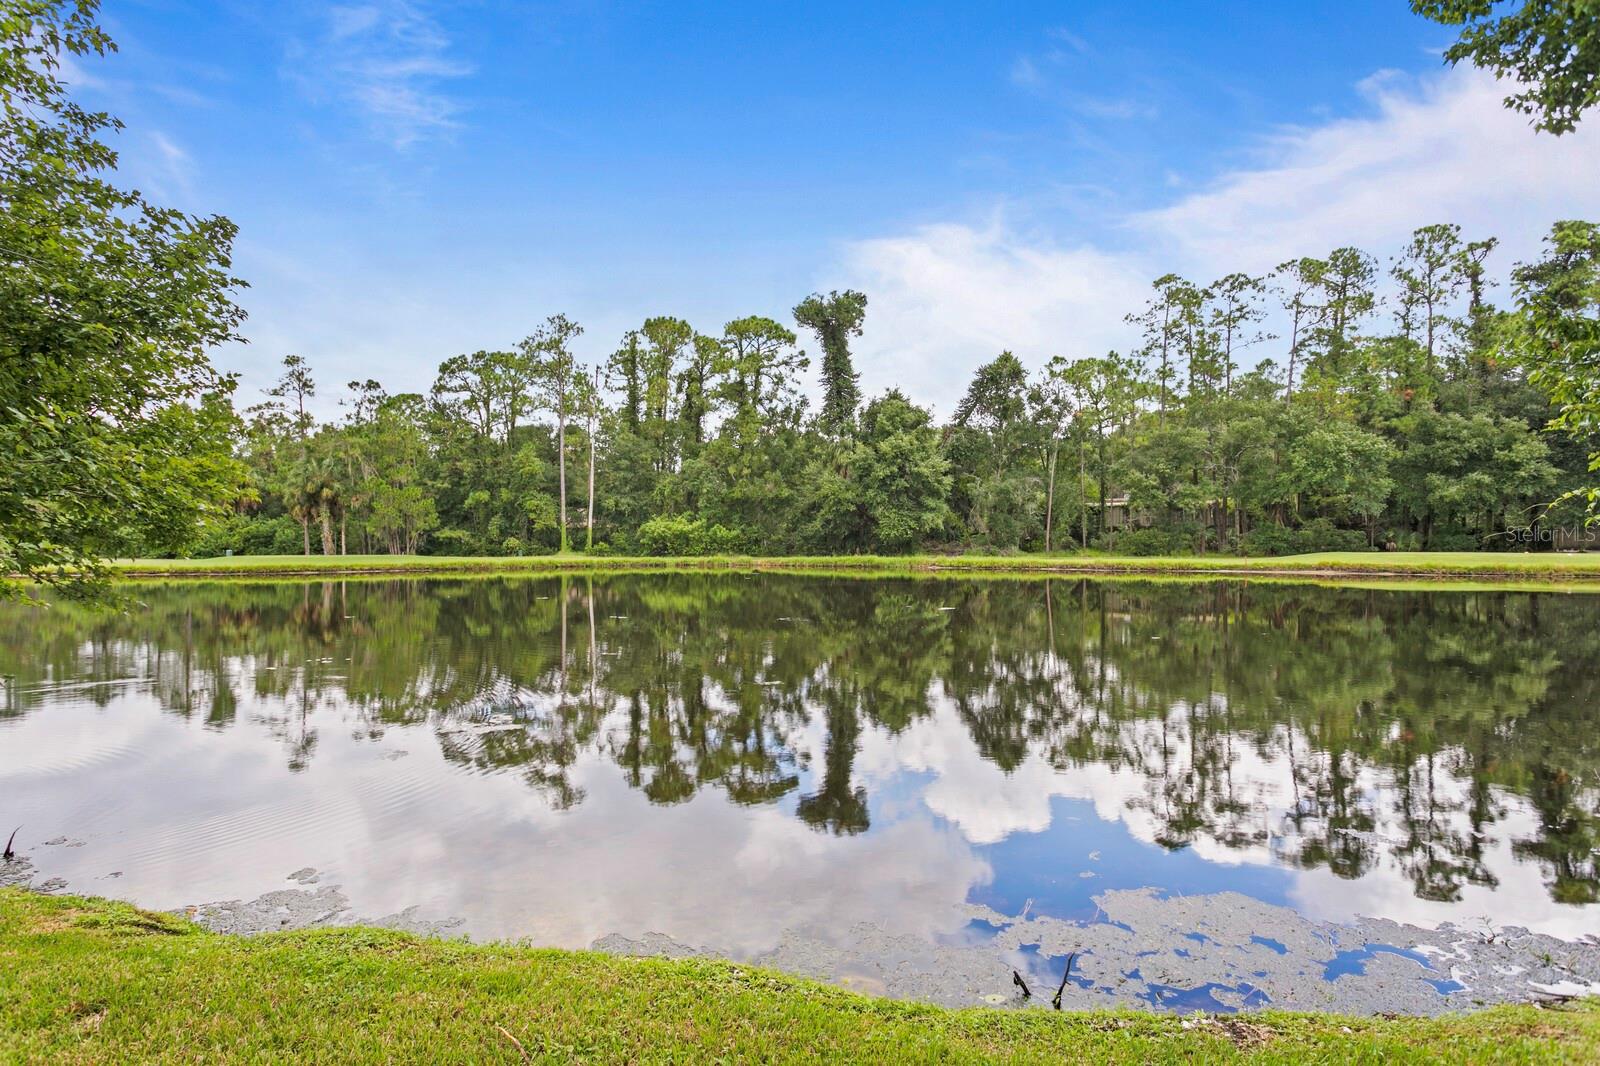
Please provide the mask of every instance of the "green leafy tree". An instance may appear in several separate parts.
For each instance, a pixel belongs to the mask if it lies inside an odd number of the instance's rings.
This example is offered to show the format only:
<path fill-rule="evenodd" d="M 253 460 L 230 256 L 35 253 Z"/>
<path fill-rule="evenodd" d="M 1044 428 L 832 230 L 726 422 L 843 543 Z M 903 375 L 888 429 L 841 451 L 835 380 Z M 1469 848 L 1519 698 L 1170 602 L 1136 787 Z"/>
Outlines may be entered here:
<path fill-rule="evenodd" d="M 676 470 L 677 436 L 673 400 L 679 379 L 679 366 L 687 350 L 692 346 L 695 331 L 686 321 L 668 316 L 657 316 L 646 320 L 639 333 L 645 345 L 641 350 L 644 390 L 644 418 L 641 431 L 654 449 L 656 471 L 665 474 Z"/>
<path fill-rule="evenodd" d="M 1053 551 L 1057 471 L 1061 442 L 1076 423 L 1076 416 L 1081 407 L 1081 398 L 1067 369 L 1071 364 L 1060 357 L 1054 357 L 1029 388 L 1028 401 L 1031 416 L 1038 428 L 1044 443 L 1045 491 L 1044 552 Z M 1082 468 L 1083 447 L 1081 433 L 1079 439 L 1080 476 Z"/>
<path fill-rule="evenodd" d="M 1214 282 L 1206 291 L 1209 306 L 1208 327 L 1217 339 L 1224 392 L 1231 392 L 1234 372 L 1237 368 L 1236 355 L 1250 347 L 1272 337 L 1259 327 L 1266 317 L 1262 303 L 1267 290 L 1266 279 L 1235 271 Z"/>
<path fill-rule="evenodd" d="M 720 339 L 697 333 L 688 351 L 686 363 L 679 376 L 678 389 L 680 398 L 679 413 L 683 428 L 684 443 L 687 450 L 697 452 L 706 440 L 708 418 L 712 417 L 718 405 L 718 396 L 715 386 L 715 377 L 726 361 L 726 352 Z"/>
<path fill-rule="evenodd" d="M 1307 349 L 1324 323 L 1327 308 L 1318 299 L 1323 292 L 1328 266 L 1326 261 L 1310 257 L 1301 257 L 1280 263 L 1273 273 L 1274 289 L 1289 320 L 1291 329 L 1287 354 L 1287 375 L 1284 386 L 1284 399 L 1291 399 L 1294 393 L 1297 369 L 1304 361 Z"/>
<path fill-rule="evenodd" d="M 1520 422 L 1481 414 L 1469 416 L 1423 409 L 1401 418 L 1398 425 L 1404 445 L 1393 465 L 1397 503 L 1419 519 L 1424 549 L 1434 547 L 1444 525 L 1478 545 L 1506 528 L 1508 513 L 1525 520 L 1557 477 L 1544 442 Z"/>
<path fill-rule="evenodd" d="M 1600 421 L 1600 225 L 1578 221 L 1557 222 L 1546 240 L 1545 254 L 1539 261 L 1518 267 L 1512 276 L 1521 307 L 1516 342 L 1517 354 L 1532 383 L 1546 393 L 1559 410 L 1553 425 L 1590 444 L 1589 471 L 1600 471 Z M 1585 498 L 1592 518 L 1600 508 L 1600 487 L 1591 482 L 1574 492 Z"/>
<path fill-rule="evenodd" d="M 1340 520 L 1354 514 L 1368 523 L 1384 510 L 1394 486 L 1388 472 L 1393 450 L 1384 438 L 1343 420 L 1324 420 L 1319 424 L 1300 426 L 1291 438 L 1285 455 L 1295 501 L 1315 510 L 1334 513 Z"/>
<path fill-rule="evenodd" d="M 868 403 L 861 413 L 859 441 L 851 468 L 866 518 L 868 540 L 877 548 L 892 552 L 910 551 L 945 527 L 951 514 L 947 503 L 952 480 L 930 412 L 910 402 L 899 390 L 892 390 Z"/>
<path fill-rule="evenodd" d="M 585 552 L 592 552 L 594 548 L 595 498 L 599 427 L 607 412 L 601 381 L 602 369 L 597 366 L 590 371 L 577 373 L 574 379 L 574 403 L 576 411 L 584 421 L 584 431 L 587 450 L 587 483 L 585 529 Z"/>
<path fill-rule="evenodd" d="M 65 59 L 106 55 L 115 46 L 98 24 L 93 0 L 9 0 L 0 7 L 0 409 L 0 571 L 87 594 L 98 589 L 104 555 L 180 549 L 196 538 L 205 522 L 224 517 L 243 488 L 244 469 L 232 456 L 231 380 L 214 371 L 207 350 L 235 338 L 244 313 L 232 301 L 240 282 L 229 274 L 234 225 L 222 217 L 195 217 L 162 207 L 111 183 L 118 156 L 108 142 L 122 124 L 73 102 L 59 76 Z"/>
<path fill-rule="evenodd" d="M 622 343 L 609 360 L 607 370 L 613 385 L 620 382 L 623 393 L 621 409 L 625 427 L 631 432 L 638 433 L 643 418 L 644 388 L 641 336 L 638 331 L 629 331 L 625 336 Z"/>
<path fill-rule="evenodd" d="M 1156 384 L 1160 415 L 1164 418 L 1172 400 L 1178 372 L 1175 364 L 1182 356 L 1186 338 L 1191 337 L 1202 301 L 1201 293 L 1193 284 L 1175 274 L 1166 274 L 1151 283 L 1157 295 L 1149 300 L 1141 313 L 1127 315 L 1127 322 L 1140 327 L 1143 340 L 1140 356 L 1152 365 Z"/>
<path fill-rule="evenodd" d="M 1319 303 L 1323 311 L 1315 333 L 1315 354 L 1307 370 L 1307 376 L 1317 373 L 1337 379 L 1344 377 L 1349 371 L 1363 323 L 1376 307 L 1377 262 L 1370 255 L 1352 247 L 1342 247 L 1331 252 L 1325 261 L 1326 267 L 1316 278 L 1320 292 Z"/>
<path fill-rule="evenodd" d="M 860 399 L 859 376 L 854 368 L 849 346 L 850 338 L 861 336 L 868 298 L 860 292 L 849 290 L 842 293 L 835 291 L 826 296 L 815 293 L 799 303 L 792 311 L 798 324 L 816 333 L 822 349 L 821 369 L 823 398 L 818 420 L 824 433 L 836 439 L 848 436 L 852 429 Z"/>
<path fill-rule="evenodd" d="M 292 403 L 293 414 L 289 416 L 289 434 L 295 442 L 295 459 L 293 464 L 280 470 L 279 490 L 292 516 L 300 523 L 303 555 L 311 555 L 310 522 L 316 511 L 315 502 L 308 502 L 305 493 L 310 458 L 308 440 L 315 421 L 306 410 L 305 401 L 315 395 L 316 387 L 313 372 L 304 357 L 292 354 L 282 359 L 283 373 L 267 393 L 284 409 Z"/>
<path fill-rule="evenodd" d="M 370 533 L 392 554 L 415 554 L 426 536 L 439 522 L 433 495 L 426 491 L 425 479 L 430 458 L 428 442 L 423 433 L 426 411 L 425 400 L 418 394 L 403 394 L 382 399 L 371 418 L 358 426 L 362 492 L 368 501 Z"/>
<path fill-rule="evenodd" d="M 946 450 L 961 473 L 955 500 L 975 537 L 993 546 L 1016 547 L 1032 534 L 1036 516 L 1038 475 L 1032 452 L 1036 428 L 1028 416 L 1028 380 L 1021 362 L 1009 350 L 977 369 L 967 391 L 953 413 Z"/>
<path fill-rule="evenodd" d="M 1459 38 L 1444 53 L 1451 65 L 1467 60 L 1520 87 L 1505 100 L 1506 106 L 1534 117 L 1535 128 L 1561 136 L 1575 129 L 1583 113 L 1600 99 L 1600 6 L 1591 0 L 1411 0 L 1412 10 L 1437 22 L 1462 28 Z"/>
<path fill-rule="evenodd" d="M 566 438 L 568 421 L 576 409 L 575 391 L 583 387 L 571 348 L 571 341 L 583 333 L 582 327 L 561 313 L 549 317 L 536 332 L 523 340 L 519 346 L 520 353 L 529 366 L 537 405 L 556 417 L 555 444 L 558 474 L 559 550 L 564 553 L 569 549 L 569 526 L 567 517 Z"/>
<path fill-rule="evenodd" d="M 1417 229 L 1390 272 L 1400 286 L 1399 311 L 1401 330 L 1406 337 L 1419 337 L 1427 353 L 1429 375 L 1437 375 L 1439 349 L 1447 331 L 1454 324 L 1446 312 L 1467 279 L 1459 226 L 1452 224 L 1436 224 Z"/>
<path fill-rule="evenodd" d="M 795 422 L 804 405 L 797 389 L 797 377 L 810 365 L 806 356 L 795 348 L 796 335 L 777 321 L 761 316 L 750 316 L 728 322 L 723 332 L 720 394 L 745 436 L 751 431 L 762 432 Z"/>

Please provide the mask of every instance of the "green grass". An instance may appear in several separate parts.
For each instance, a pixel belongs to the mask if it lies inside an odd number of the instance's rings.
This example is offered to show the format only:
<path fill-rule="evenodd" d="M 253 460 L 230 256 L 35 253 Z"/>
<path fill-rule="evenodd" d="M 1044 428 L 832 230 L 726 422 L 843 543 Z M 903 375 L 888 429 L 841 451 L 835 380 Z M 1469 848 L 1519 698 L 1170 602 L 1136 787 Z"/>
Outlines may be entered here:
<path fill-rule="evenodd" d="M 980 1061 L 1049 1062 L 1571 1062 L 1600 1060 L 1600 1003 L 1554 1010 L 1518 1006 L 1435 1020 L 1268 1013 L 1232 1019 L 1201 1019 L 1128 1012 L 1060 1014 L 1046 1010 L 947 1009 L 868 998 L 848 991 L 730 963 L 630 959 L 503 945 L 466 945 L 371 929 L 326 930 L 241 938 L 206 933 L 179 919 L 104 900 L 0 890 L 0 1062 L 248 1061 L 431 1062 L 955 1062 Z"/>
<path fill-rule="evenodd" d="M 1600 554 L 1461 552 L 1343 552 L 1280 557 L 1243 558 L 1228 556 L 1138 557 L 1086 554 L 747 557 L 739 556 L 669 558 L 566 555 L 511 557 L 350 555 L 346 556 L 252 556 L 181 560 L 120 560 L 111 564 L 115 573 L 127 577 L 271 575 L 350 573 L 542 573 L 590 570 L 781 570 L 806 572 L 925 573 L 1110 573 L 1299 575 L 1303 576 L 1380 575 L 1423 577 L 1533 578 L 1600 581 Z"/>

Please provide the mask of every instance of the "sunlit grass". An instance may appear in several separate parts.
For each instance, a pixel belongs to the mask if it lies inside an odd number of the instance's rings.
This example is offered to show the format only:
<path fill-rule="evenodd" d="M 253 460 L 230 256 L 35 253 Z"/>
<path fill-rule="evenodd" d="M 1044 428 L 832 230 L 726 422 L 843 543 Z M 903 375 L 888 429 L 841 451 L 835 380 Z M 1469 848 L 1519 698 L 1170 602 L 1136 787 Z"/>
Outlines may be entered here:
<path fill-rule="evenodd" d="M 979 554 L 890 556 L 866 555 L 758 557 L 742 556 L 676 557 L 592 556 L 571 552 L 559 555 L 511 557 L 473 556 L 312 555 L 256 556 L 175 560 L 120 560 L 112 563 L 113 571 L 124 576 L 356 573 L 544 573 L 592 570 L 787 570 L 811 572 L 867 572 L 878 574 L 931 572 L 1070 573 L 1229 573 L 1299 575 L 1376 575 L 1577 578 L 1600 578 L 1600 553 L 1396 552 L 1340 552 L 1278 557 L 1190 556 L 1135 557 L 1085 553 L 983 555 Z"/>
<path fill-rule="evenodd" d="M 247 1061 L 432 1062 L 1175 1062 L 1247 1060 L 1285 1062 L 1594 1062 L 1600 1055 L 1600 1006 L 1586 1004 L 1559 1011 L 1514 1006 L 1446 1019 L 1380 1019 L 1277 1013 L 1211 1020 L 1131 1012 L 1057 1013 L 1046 1010 L 948 1009 L 882 1000 L 749 967 L 705 960 L 640 960 L 502 945 L 471 946 L 373 929 L 327 930 L 241 938 L 205 933 L 184 921 L 108 901 L 0 890 L 0 1060 L 22 1062 Z"/>

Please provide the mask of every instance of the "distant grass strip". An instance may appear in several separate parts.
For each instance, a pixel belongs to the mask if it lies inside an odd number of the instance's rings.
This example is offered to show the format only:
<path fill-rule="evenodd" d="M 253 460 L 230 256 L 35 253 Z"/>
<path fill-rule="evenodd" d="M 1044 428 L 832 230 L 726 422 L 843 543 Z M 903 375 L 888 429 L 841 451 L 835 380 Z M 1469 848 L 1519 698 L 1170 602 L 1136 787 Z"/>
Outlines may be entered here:
<path fill-rule="evenodd" d="M 1214 1062 L 1600 1062 L 1600 1003 L 1553 1010 L 1519 1006 L 1442 1019 L 1365 1019 L 1282 1013 L 1203 1019 L 1129 1012 L 1057 1013 L 1046 1010 L 948 1009 L 874 999 L 804 980 L 721 962 L 642 960 L 501 945 L 466 945 L 371 929 L 326 930 L 241 939 L 203 932 L 185 921 L 105 900 L 0 890 L 0 1061 L 85 1063 L 258 1061 L 419 1062 Z"/>
<path fill-rule="evenodd" d="M 863 572 L 880 575 L 902 573 L 1099 573 L 1317 575 L 1379 575 L 1428 577 L 1527 578 L 1600 581 L 1600 553 L 1392 552 L 1342 552 L 1279 557 L 1186 556 L 1182 557 L 1142 557 L 1082 554 L 872 556 L 868 555 L 762 557 L 735 556 L 693 557 L 625 557 L 576 554 L 516 557 L 351 555 L 343 556 L 253 556 L 176 560 L 118 560 L 111 565 L 114 573 L 127 577 L 287 575 L 343 573 L 552 573 L 582 571 L 713 570 L 776 570 L 814 573 Z"/>

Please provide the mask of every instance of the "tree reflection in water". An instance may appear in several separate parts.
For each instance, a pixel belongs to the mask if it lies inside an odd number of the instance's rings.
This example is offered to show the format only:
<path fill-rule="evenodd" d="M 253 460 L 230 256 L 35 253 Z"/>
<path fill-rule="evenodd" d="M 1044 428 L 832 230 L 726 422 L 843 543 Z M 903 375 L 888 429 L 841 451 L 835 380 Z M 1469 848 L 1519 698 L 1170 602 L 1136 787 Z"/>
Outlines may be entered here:
<path fill-rule="evenodd" d="M 316 759 L 319 729 L 351 722 L 373 739 L 395 725 L 431 727 L 448 761 L 472 771 L 517 774 L 558 809 L 584 801 L 570 771 L 584 755 L 602 755 L 653 804 L 678 804 L 710 787 L 747 806 L 793 800 L 798 817 L 821 832 L 850 835 L 869 830 L 873 806 L 854 766 L 867 731 L 900 735 L 942 706 L 953 710 L 980 756 L 1009 772 L 1036 758 L 1063 772 L 1092 765 L 1138 781 L 1128 807 L 1151 819 L 1162 847 L 1270 848 L 1277 862 L 1358 879 L 1388 854 L 1424 900 L 1455 901 L 1465 885 L 1495 885 L 1489 857 L 1510 804 L 1532 811 L 1538 831 L 1509 841 L 1515 860 L 1539 864 L 1553 900 L 1576 904 L 1600 901 L 1600 670 L 1600 598 L 1574 594 L 1371 590 L 1227 582 L 853 580 L 769 575 L 615 574 L 563 578 L 175 584 L 138 587 L 139 608 L 102 615 L 62 602 L 46 610 L 0 605 L 0 718 L 32 714 L 69 682 L 75 697 L 107 703 L 127 677 L 143 678 L 165 710 L 229 730 L 248 690 L 295 769 Z M 805 766 L 805 736 L 822 737 L 822 766 Z"/>

